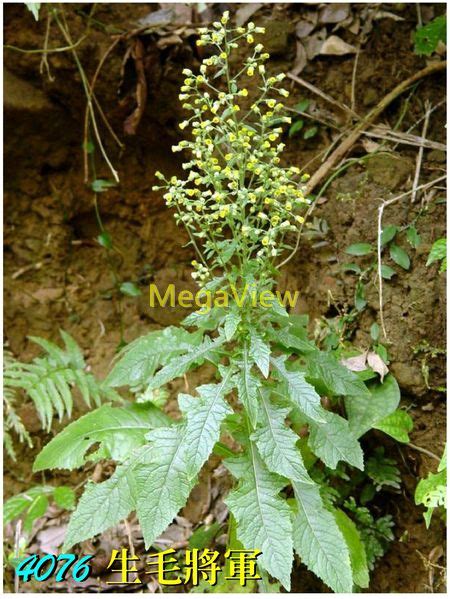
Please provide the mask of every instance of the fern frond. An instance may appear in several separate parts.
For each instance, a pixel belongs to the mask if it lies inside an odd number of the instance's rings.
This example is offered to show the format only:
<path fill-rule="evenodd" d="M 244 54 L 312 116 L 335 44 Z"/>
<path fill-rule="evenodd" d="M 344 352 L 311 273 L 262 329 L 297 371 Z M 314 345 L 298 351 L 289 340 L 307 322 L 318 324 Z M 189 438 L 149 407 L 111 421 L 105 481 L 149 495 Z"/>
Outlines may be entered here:
<path fill-rule="evenodd" d="M 71 416 L 73 405 L 72 388 L 78 388 L 87 406 L 91 407 L 92 402 L 99 407 L 103 398 L 114 400 L 120 399 L 117 393 L 96 380 L 94 376 L 86 371 L 86 365 L 81 351 L 75 341 L 68 333 L 61 331 L 61 336 L 64 342 L 65 347 L 61 348 L 54 343 L 39 337 L 29 337 L 33 342 L 41 346 L 47 354 L 36 358 L 31 363 L 25 363 L 12 359 L 5 360 L 4 377 L 4 387 L 8 392 L 12 392 L 16 389 L 22 389 L 33 400 L 44 430 L 50 430 L 52 420 L 55 412 L 60 420 L 66 415 Z"/>

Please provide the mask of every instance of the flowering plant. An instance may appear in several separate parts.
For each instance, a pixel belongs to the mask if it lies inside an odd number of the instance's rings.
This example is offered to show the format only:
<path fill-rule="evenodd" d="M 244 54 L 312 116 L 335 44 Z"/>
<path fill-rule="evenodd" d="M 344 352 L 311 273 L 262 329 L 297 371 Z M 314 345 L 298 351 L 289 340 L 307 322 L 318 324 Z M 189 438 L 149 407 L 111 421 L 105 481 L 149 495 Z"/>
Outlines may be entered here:
<path fill-rule="evenodd" d="M 364 467 L 359 437 L 383 420 L 384 431 L 393 430 L 386 423 L 400 401 L 397 383 L 389 374 L 381 385 L 370 369 L 362 377 L 344 367 L 333 353 L 320 351 L 307 337 L 306 318 L 289 314 L 276 299 L 267 305 L 232 302 L 226 309 L 217 304 L 207 313 L 193 312 L 179 326 L 153 331 L 124 347 L 103 385 L 112 388 L 127 386 L 141 401 L 116 407 L 103 406 L 70 425 L 40 452 L 33 469 L 78 467 L 88 460 L 113 459 L 118 465 L 109 480 L 87 486 L 70 521 L 64 548 L 100 533 L 135 511 L 140 522 L 146 546 L 152 545 L 185 504 L 210 453 L 226 458 L 224 465 L 238 482 L 224 500 L 231 514 L 228 547 L 259 551 L 258 566 L 261 577 L 273 576 L 289 591 L 294 550 L 304 563 L 337 593 L 368 585 L 368 570 L 364 547 L 350 516 L 329 501 L 323 502 L 320 484 L 310 475 L 311 466 L 321 463 L 333 470 L 341 460 L 361 471 Z M 245 27 L 231 28 L 227 12 L 210 30 L 202 29 L 198 46 L 211 45 L 212 53 L 204 59 L 197 76 L 188 69 L 180 97 L 191 116 L 180 125 L 183 130 L 190 126 L 193 136 L 174 147 L 174 151 L 189 151 L 190 159 L 183 165 L 188 174 L 185 180 L 158 174 L 167 204 L 176 210 L 176 219 L 186 227 L 197 255 L 193 275 L 204 291 L 228 286 L 268 289 L 274 285 L 278 259 L 289 246 L 286 234 L 301 227 L 307 202 L 297 168 L 281 166 L 283 123 L 289 122 L 277 97 L 287 97 L 288 91 L 277 88 L 283 77 L 266 74 L 267 55 L 254 38 L 264 30 L 250 23 Z M 207 360 L 215 366 L 218 381 L 177 396 L 182 419 L 171 420 L 161 411 L 157 391 Z M 243 41 L 251 53 L 239 67 L 234 57 Z M 258 98 L 251 98 L 249 86 Z"/>

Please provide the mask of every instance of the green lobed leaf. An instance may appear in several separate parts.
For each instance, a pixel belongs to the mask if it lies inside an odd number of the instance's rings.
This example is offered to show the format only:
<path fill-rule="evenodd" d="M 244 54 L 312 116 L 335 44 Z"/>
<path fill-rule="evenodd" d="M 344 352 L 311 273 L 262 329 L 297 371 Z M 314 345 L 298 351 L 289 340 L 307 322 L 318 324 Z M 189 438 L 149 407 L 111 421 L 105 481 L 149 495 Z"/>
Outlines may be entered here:
<path fill-rule="evenodd" d="M 303 563 L 328 585 L 335 593 L 351 593 L 353 588 L 352 574 L 349 551 L 343 536 L 332 514 L 323 507 L 318 486 L 311 486 L 300 483 L 294 481 L 293 486 L 298 506 L 298 510 L 293 519 L 293 536 L 295 552 L 300 556 Z"/>
<path fill-rule="evenodd" d="M 225 465 L 239 481 L 238 487 L 229 493 L 225 501 L 237 522 L 237 537 L 247 549 L 259 549 L 262 553 L 258 558 L 258 563 L 272 576 L 280 580 L 284 587 L 289 591 L 293 556 L 292 539 L 292 526 L 288 504 L 279 496 L 279 492 L 287 483 L 279 476 L 268 471 L 257 451 L 256 446 L 250 442 L 247 452 L 235 458 L 231 458 L 225 461 Z"/>
<path fill-rule="evenodd" d="M 434 242 L 429 254 L 427 261 L 426 266 L 428 266 L 435 262 L 440 260 L 443 261 L 442 268 L 441 266 L 441 271 L 446 271 L 446 246 L 447 242 L 445 238 L 441 238 Z"/>
<path fill-rule="evenodd" d="M 226 316 L 224 320 L 224 330 L 226 341 L 230 341 L 234 336 L 238 326 L 241 320 L 241 318 L 239 314 L 233 312 L 229 312 Z"/>
<path fill-rule="evenodd" d="M 383 419 L 396 410 L 400 401 L 400 391 L 397 382 L 393 376 L 389 374 L 382 383 L 374 384 L 368 382 L 369 397 L 346 397 L 345 403 L 350 429 L 358 438 L 375 426 Z"/>
<path fill-rule="evenodd" d="M 361 470 L 364 470 L 364 462 L 363 453 L 355 435 L 350 430 L 348 421 L 336 414 L 331 412 L 326 412 L 326 423 L 320 423 L 310 422 L 310 433 L 308 441 L 309 446 L 316 456 L 320 458 L 329 468 L 336 469 L 338 462 L 343 461 Z"/>
<path fill-rule="evenodd" d="M 336 522 L 344 538 L 349 551 L 354 584 L 361 588 L 367 588 L 369 585 L 369 573 L 365 547 L 361 539 L 359 531 L 353 521 L 340 509 L 335 509 L 334 514 Z"/>
<path fill-rule="evenodd" d="M 384 432 L 398 441 L 404 443 L 409 443 L 409 438 L 408 434 L 412 431 L 414 425 L 411 416 L 406 411 L 399 409 L 389 415 L 376 423 L 374 427 L 375 428 Z"/>
<path fill-rule="evenodd" d="M 135 481 L 131 463 L 117 467 L 113 475 L 107 481 L 97 484 L 92 482 L 88 483 L 69 522 L 64 542 L 63 553 L 77 543 L 93 537 L 103 532 L 128 516 L 135 507 Z M 137 460 L 140 460 L 144 447 L 137 450 Z"/>
<path fill-rule="evenodd" d="M 76 421 L 70 424 L 47 444 L 36 457 L 33 467 L 34 472 L 46 469 L 61 468 L 73 469 L 81 466 L 92 457 L 88 453 L 89 448 L 95 443 L 100 443 L 98 454 L 102 457 L 109 456 L 118 461 L 122 460 L 135 448 L 145 443 L 145 436 L 151 428 L 165 425 L 171 420 L 158 409 L 152 405 L 136 405 L 125 407 L 113 407 L 105 405 L 83 416 Z"/>
<path fill-rule="evenodd" d="M 313 386 L 306 381 L 303 373 L 299 371 L 295 371 L 287 370 L 284 358 L 281 356 L 277 358 L 271 358 L 272 363 L 276 369 L 279 377 L 286 385 L 289 398 L 294 406 L 298 408 L 303 414 L 313 420 L 319 422 L 325 422 L 325 410 L 321 407 L 320 397 Z"/>
<path fill-rule="evenodd" d="M 59 486 L 54 489 L 53 496 L 55 503 L 60 507 L 66 509 L 72 509 L 75 505 L 76 498 L 75 493 L 70 487 L 64 486 Z"/>
<path fill-rule="evenodd" d="M 271 402 L 267 390 L 263 390 L 260 394 L 260 417 L 256 431 L 252 435 L 250 439 L 256 443 L 260 455 L 271 472 L 308 484 L 313 484 L 304 465 L 300 450 L 296 446 L 299 438 L 285 423 L 286 416 L 289 412 L 289 408 L 280 407 Z"/>
<path fill-rule="evenodd" d="M 105 384 L 112 387 L 129 386 L 136 386 L 145 384 L 150 377 L 154 376 L 156 370 L 160 365 L 165 365 L 176 356 L 189 350 L 201 339 L 201 333 L 190 333 L 181 328 L 170 326 L 161 331 L 153 331 L 146 335 L 140 337 L 124 347 L 120 353 L 113 368 L 106 379 Z"/>
<path fill-rule="evenodd" d="M 435 18 L 434 20 L 417 30 L 414 35 L 415 46 L 414 50 L 416 54 L 430 56 L 437 48 L 439 41 L 446 42 L 446 15 L 445 14 Z"/>
<path fill-rule="evenodd" d="M 250 342 L 249 355 L 261 372 L 266 379 L 269 373 L 270 359 L 270 349 L 269 345 L 265 343 L 263 339 L 256 332 L 252 332 L 250 336 Z"/>
<path fill-rule="evenodd" d="M 243 359 L 238 372 L 234 379 L 237 387 L 239 400 L 245 408 L 253 428 L 255 427 L 258 419 L 258 389 L 261 383 L 258 377 L 251 372 L 252 364 L 249 359 L 248 350 L 244 347 L 243 355 Z"/>
<path fill-rule="evenodd" d="M 308 355 L 308 363 L 307 378 L 314 381 L 314 383 L 324 387 L 324 392 L 334 395 L 369 398 L 369 392 L 363 381 L 353 372 L 338 362 L 336 358 L 330 353 L 317 351 L 316 353 Z"/>
<path fill-rule="evenodd" d="M 19 517 L 25 509 L 29 507 L 35 498 L 41 495 L 46 495 L 52 492 L 53 488 L 49 486 L 37 486 L 31 488 L 24 492 L 13 496 L 4 502 L 3 507 L 3 523 L 6 524 Z"/>
<path fill-rule="evenodd" d="M 176 378 L 181 376 L 195 364 L 206 359 L 212 359 L 215 354 L 215 350 L 225 343 L 225 338 L 219 337 L 213 340 L 206 336 L 203 342 L 199 345 L 191 349 L 188 353 L 170 360 L 167 365 L 150 378 L 147 388 L 148 391 L 158 388 Z"/>

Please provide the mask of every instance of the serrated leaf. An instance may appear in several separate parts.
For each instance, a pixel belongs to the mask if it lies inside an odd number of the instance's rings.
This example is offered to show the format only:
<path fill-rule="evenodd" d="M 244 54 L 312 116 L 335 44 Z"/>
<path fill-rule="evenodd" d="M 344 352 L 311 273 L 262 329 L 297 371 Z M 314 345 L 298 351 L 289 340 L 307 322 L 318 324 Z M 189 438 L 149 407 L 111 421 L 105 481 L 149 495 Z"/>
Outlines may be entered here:
<path fill-rule="evenodd" d="M 389 247 L 390 252 L 390 256 L 393 261 L 404 269 L 409 271 L 410 265 L 410 259 L 407 253 L 404 249 L 400 247 L 395 244 L 391 244 L 390 249 Z"/>
<path fill-rule="evenodd" d="M 169 418 L 154 406 L 150 405 L 134 405 L 127 407 L 113 407 L 106 405 L 83 416 L 76 421 L 70 424 L 47 444 L 37 456 L 33 466 L 34 472 L 46 469 L 61 468 L 73 469 L 82 466 L 90 457 L 87 452 L 94 443 L 100 443 L 100 449 L 107 455 L 118 461 L 122 460 L 135 448 L 145 443 L 145 436 L 151 428 L 167 425 Z"/>
<path fill-rule="evenodd" d="M 305 331 L 299 327 L 292 326 L 271 332 L 271 339 L 288 349 L 294 349 L 301 353 L 308 353 L 316 350 L 316 346 L 312 342 L 308 340 L 306 331 Z"/>
<path fill-rule="evenodd" d="M 70 521 L 67 546 L 98 534 L 129 514 L 132 510 L 136 510 L 144 536 L 146 548 L 150 546 L 183 507 L 196 481 L 197 474 L 219 438 L 221 421 L 231 410 L 224 400 L 224 396 L 228 389 L 228 375 L 217 385 L 206 385 L 199 387 L 199 397 L 180 395 L 180 407 L 186 411 L 184 420 L 171 426 L 155 429 L 146 435 L 147 444 L 135 450 L 124 465 L 117 468 L 113 476 L 105 483 L 88 487 Z M 102 507 L 105 493 L 111 494 L 118 505 L 111 509 L 111 515 L 104 512 L 111 506 Z M 97 512 L 104 513 L 104 521 L 99 520 Z M 93 521 L 90 525 L 89 513 Z"/>
<path fill-rule="evenodd" d="M 389 280 L 395 275 L 397 274 L 395 270 L 389 266 L 387 265 L 381 265 L 381 272 L 382 278 Z"/>
<path fill-rule="evenodd" d="M 41 495 L 48 495 L 53 489 L 49 486 L 37 486 L 31 488 L 24 492 L 13 496 L 4 502 L 3 507 L 3 523 L 6 524 L 19 517 L 24 510 L 29 507 L 35 498 Z"/>
<path fill-rule="evenodd" d="M 40 20 L 39 19 L 39 13 L 41 5 L 41 3 L 31 2 L 26 2 L 25 4 L 28 9 L 33 15 L 36 21 Z"/>
<path fill-rule="evenodd" d="M 359 243 L 353 244 L 351 245 L 346 248 L 345 252 L 351 255 L 358 256 L 363 256 L 369 254 L 373 251 L 373 248 L 371 244 L 362 242 L 363 243 Z"/>
<path fill-rule="evenodd" d="M 201 333 L 190 333 L 181 328 L 170 326 L 161 331 L 154 331 L 137 339 L 124 347 L 119 356 L 112 370 L 106 379 L 105 384 L 112 387 L 144 385 L 152 377 L 159 366 L 165 365 L 173 358 L 181 353 L 185 353 L 201 339 Z"/>
<path fill-rule="evenodd" d="M 303 373 L 299 371 L 291 371 L 287 370 L 283 356 L 276 358 L 270 358 L 277 372 L 280 379 L 286 384 L 289 398 L 294 406 L 296 407 L 306 416 L 317 422 L 325 422 L 325 410 L 321 407 L 320 397 L 313 386 L 306 381 Z"/>
<path fill-rule="evenodd" d="M 71 509 L 74 507 L 76 499 L 75 492 L 70 488 L 66 486 L 59 486 L 54 489 L 53 493 L 53 497 L 56 504 L 60 507 L 66 509 Z"/>
<path fill-rule="evenodd" d="M 333 395 L 352 396 L 369 398 L 369 392 L 363 381 L 360 380 L 358 376 L 337 361 L 337 360 L 332 354 L 324 352 L 315 352 L 317 353 L 308 355 L 308 364 L 307 377 L 319 385 L 323 385 L 326 393 Z"/>
<path fill-rule="evenodd" d="M 250 443 L 247 453 L 226 460 L 225 465 L 239 481 L 239 486 L 229 494 L 225 501 L 237 522 L 237 536 L 246 549 L 259 549 L 262 553 L 258 558 L 258 564 L 272 576 L 280 580 L 284 587 L 290 591 L 290 579 L 293 556 L 292 541 L 292 528 L 289 505 L 279 496 L 279 492 L 287 483 L 279 476 L 268 471 L 258 453 L 255 445 Z"/>
<path fill-rule="evenodd" d="M 270 359 L 270 349 L 269 345 L 264 342 L 260 335 L 253 331 L 250 336 L 250 342 L 249 355 L 261 372 L 266 379 L 269 373 Z"/>
<path fill-rule="evenodd" d="M 224 327 L 225 337 L 228 342 L 233 338 L 239 324 L 241 320 L 241 318 L 239 314 L 233 312 L 229 312 L 225 318 L 223 323 Z"/>
<path fill-rule="evenodd" d="M 415 47 L 414 50 L 416 54 L 430 56 L 436 49 L 439 42 L 440 41 L 446 42 L 446 16 L 445 14 L 435 18 L 435 19 L 426 25 L 418 29 L 414 34 Z"/>
<path fill-rule="evenodd" d="M 34 523 L 37 519 L 42 517 L 46 513 L 48 506 L 48 500 L 47 495 L 43 494 L 41 495 L 37 495 L 30 504 L 26 512 L 24 520 L 24 528 L 26 532 L 31 532 Z"/>
<path fill-rule="evenodd" d="M 263 391 L 260 395 L 260 417 L 257 429 L 251 436 L 251 440 L 256 443 L 259 453 L 270 471 L 288 478 L 309 484 L 313 484 L 304 465 L 300 450 L 296 447 L 299 437 L 284 423 L 289 409 L 278 406 L 272 403 L 267 393 Z"/>
<path fill-rule="evenodd" d="M 348 422 L 337 414 L 330 412 L 326 412 L 327 423 L 322 424 L 311 422 L 308 443 L 313 452 L 323 461 L 325 465 L 332 469 L 336 469 L 338 462 L 343 461 L 361 470 L 364 470 L 364 460 L 362 450 L 355 435 L 350 431 Z"/>
<path fill-rule="evenodd" d="M 336 593 L 351 593 L 353 586 L 349 550 L 332 514 L 323 507 L 318 487 L 305 485 L 301 483 L 293 482 L 295 495 L 299 508 L 293 519 L 293 533 L 294 547 L 304 564 L 320 578 Z"/>
<path fill-rule="evenodd" d="M 404 443 L 409 443 L 409 438 L 408 434 L 413 430 L 413 421 L 410 415 L 405 410 L 396 410 L 396 411 L 376 423 L 373 427 L 384 432 L 398 441 Z"/>
<path fill-rule="evenodd" d="M 340 509 L 336 509 L 334 512 L 336 522 L 343 536 L 349 551 L 354 584 L 361 588 L 367 588 L 369 585 L 369 574 L 365 547 L 361 539 L 359 531 L 353 521 Z"/>
<path fill-rule="evenodd" d="M 69 522 L 62 551 L 66 551 L 77 543 L 89 539 L 106 530 L 128 516 L 135 506 L 135 481 L 133 471 L 129 464 L 117 466 L 113 475 L 107 480 L 101 484 L 88 483 Z"/>
<path fill-rule="evenodd" d="M 172 380 L 183 375 L 187 370 L 197 362 L 212 358 L 215 354 L 215 350 L 225 343 L 225 339 L 221 337 L 212 340 L 206 336 L 205 339 L 199 346 L 193 348 L 187 354 L 174 358 L 151 378 L 148 383 L 147 390 L 148 391 L 158 388 Z"/>
<path fill-rule="evenodd" d="M 369 397 L 359 397 L 357 396 L 345 398 L 345 403 L 350 429 L 358 438 L 386 417 L 396 410 L 400 401 L 400 391 L 396 380 L 392 375 L 388 375 L 384 380 L 384 382 L 379 384 L 368 383 Z"/>
<path fill-rule="evenodd" d="M 247 348 L 244 347 L 242 363 L 240 369 L 235 378 L 239 400 L 245 408 L 253 428 L 255 427 L 258 419 L 258 388 L 261 384 L 259 379 L 251 370 L 252 365 L 250 361 Z"/>
<path fill-rule="evenodd" d="M 398 230 L 398 227 L 394 225 L 387 225 L 383 230 L 380 237 L 381 245 L 383 246 L 385 245 L 394 239 Z"/>
<path fill-rule="evenodd" d="M 446 247 L 447 241 L 444 237 L 434 242 L 429 254 L 427 261 L 426 266 L 428 266 L 435 262 L 440 260 L 445 261 L 446 259 Z M 446 269 L 446 264 L 444 267 L 444 261 L 443 263 L 444 268 L 441 269 L 442 271 Z"/>

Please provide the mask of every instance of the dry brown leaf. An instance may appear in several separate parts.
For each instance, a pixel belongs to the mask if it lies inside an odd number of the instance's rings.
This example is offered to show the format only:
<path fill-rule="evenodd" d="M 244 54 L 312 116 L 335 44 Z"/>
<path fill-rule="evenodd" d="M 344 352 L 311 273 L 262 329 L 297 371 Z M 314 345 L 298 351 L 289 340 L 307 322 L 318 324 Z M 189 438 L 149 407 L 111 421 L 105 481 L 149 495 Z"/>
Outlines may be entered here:
<path fill-rule="evenodd" d="M 236 20 L 236 25 L 239 27 L 245 24 L 251 16 L 257 12 L 263 5 L 262 3 L 244 3 L 236 12 L 235 18 Z"/>
<path fill-rule="evenodd" d="M 304 19 L 301 19 L 296 25 L 296 36 L 301 39 L 307 37 L 314 29 L 316 24 L 308 20 Z"/>
<path fill-rule="evenodd" d="M 341 360 L 341 364 L 347 367 L 350 371 L 358 372 L 366 370 L 367 351 L 362 354 L 353 357 L 347 358 Z"/>
<path fill-rule="evenodd" d="M 383 382 L 384 377 L 388 374 L 389 370 L 386 365 L 378 354 L 374 352 L 369 352 L 367 355 L 367 363 L 373 371 L 380 375 L 381 382 Z"/>
<path fill-rule="evenodd" d="M 357 51 L 355 47 L 348 44 L 337 36 L 333 35 L 326 39 L 321 48 L 320 54 L 325 55 L 334 55 L 339 56 L 354 53 Z"/>
<path fill-rule="evenodd" d="M 294 64 L 291 71 L 294 75 L 298 75 L 302 72 L 305 67 L 307 63 L 307 58 L 306 51 L 302 43 L 297 40 L 296 49 L 296 56 Z"/>
<path fill-rule="evenodd" d="M 321 53 L 321 50 L 327 33 L 325 28 L 322 28 L 321 30 L 315 33 L 304 40 L 304 45 L 306 52 L 308 60 L 311 60 Z"/>
<path fill-rule="evenodd" d="M 362 144 L 367 153 L 372 153 L 378 151 L 380 148 L 380 144 L 370 139 L 366 138 L 362 138 Z"/>
<path fill-rule="evenodd" d="M 348 17 L 350 10 L 350 4 L 346 3 L 328 3 L 320 10 L 319 19 L 320 23 L 325 24 L 338 23 L 342 21 Z"/>
<path fill-rule="evenodd" d="M 391 19 L 395 21 L 402 21 L 406 20 L 402 17 L 391 12 L 385 11 L 379 11 L 375 14 L 374 19 L 377 20 L 387 18 Z"/>

